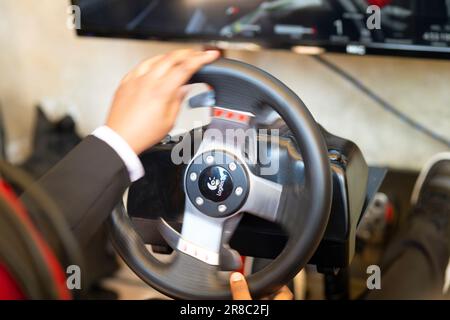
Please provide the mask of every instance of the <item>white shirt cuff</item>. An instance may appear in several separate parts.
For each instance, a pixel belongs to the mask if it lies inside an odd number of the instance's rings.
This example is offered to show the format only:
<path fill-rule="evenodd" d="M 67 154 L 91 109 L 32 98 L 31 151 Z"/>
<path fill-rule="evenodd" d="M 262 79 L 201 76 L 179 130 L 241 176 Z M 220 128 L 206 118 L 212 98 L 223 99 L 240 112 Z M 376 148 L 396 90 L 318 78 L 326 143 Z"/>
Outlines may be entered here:
<path fill-rule="evenodd" d="M 125 140 L 118 134 L 113 130 L 106 126 L 102 126 L 95 130 L 92 134 L 94 136 L 108 144 L 119 156 L 123 161 L 128 171 L 131 182 L 135 182 L 144 176 L 145 174 L 144 168 L 140 160 L 136 154 Z"/>

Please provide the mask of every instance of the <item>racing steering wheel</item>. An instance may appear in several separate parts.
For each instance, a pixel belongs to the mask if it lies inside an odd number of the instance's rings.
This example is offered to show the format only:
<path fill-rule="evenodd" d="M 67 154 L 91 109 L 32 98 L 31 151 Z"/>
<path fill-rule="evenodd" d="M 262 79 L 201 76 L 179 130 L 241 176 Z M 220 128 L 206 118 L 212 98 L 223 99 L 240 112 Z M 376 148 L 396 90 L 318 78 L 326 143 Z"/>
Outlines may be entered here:
<path fill-rule="evenodd" d="M 215 110 L 207 131 L 212 129 L 226 136 L 232 131 L 254 129 L 251 117 L 267 106 L 276 111 L 290 129 L 300 151 L 304 169 L 304 182 L 279 182 L 276 178 L 266 179 L 256 165 L 250 164 L 248 151 L 243 142 L 237 144 L 219 140 L 205 134 L 200 146 L 186 168 L 184 176 L 185 208 L 181 233 L 175 230 L 161 218 L 159 231 L 166 241 L 176 252 L 171 262 L 163 263 L 151 253 L 135 230 L 123 204 L 117 206 L 109 220 L 110 230 L 114 246 L 127 264 L 144 281 L 161 292 L 174 298 L 187 299 L 231 299 L 228 279 L 220 276 L 220 271 L 235 270 L 240 267 L 241 261 L 239 254 L 229 246 L 229 242 L 243 214 L 250 214 L 280 225 L 288 236 L 288 241 L 280 255 L 261 271 L 251 275 L 247 279 L 252 296 L 258 298 L 274 292 L 294 277 L 308 262 L 317 248 L 324 234 L 330 213 L 332 194 L 332 179 L 326 144 L 317 124 L 300 98 L 281 82 L 267 73 L 251 65 L 228 59 L 221 59 L 204 67 L 193 76 L 190 83 L 206 83 L 213 88 L 215 96 Z M 270 155 L 276 159 L 276 152 Z M 237 118 L 228 115 L 238 114 Z"/>

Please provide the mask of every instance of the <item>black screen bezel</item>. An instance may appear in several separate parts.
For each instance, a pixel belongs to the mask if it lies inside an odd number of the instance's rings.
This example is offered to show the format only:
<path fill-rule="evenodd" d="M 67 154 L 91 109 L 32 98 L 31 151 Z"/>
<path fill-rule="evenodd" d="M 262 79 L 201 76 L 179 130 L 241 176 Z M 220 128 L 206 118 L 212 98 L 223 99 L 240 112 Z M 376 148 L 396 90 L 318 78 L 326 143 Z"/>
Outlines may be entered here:
<path fill-rule="evenodd" d="M 158 32 L 153 33 L 149 32 L 128 32 L 121 30 L 113 30 L 106 28 L 93 28 L 90 30 L 77 29 L 75 33 L 79 36 L 128 39 L 183 42 L 190 43 L 199 43 L 207 45 L 214 45 L 214 42 L 220 41 L 235 42 L 253 42 L 258 44 L 265 48 L 275 49 L 290 50 L 295 46 L 301 46 L 320 47 L 326 52 L 344 53 L 356 55 L 348 51 L 349 46 L 363 46 L 365 53 L 362 55 L 377 55 L 441 59 L 450 59 L 450 47 L 438 47 L 419 45 L 410 45 L 371 43 L 366 44 L 357 42 L 344 43 L 340 44 L 323 41 L 307 41 L 303 40 L 296 42 L 291 42 L 281 41 L 277 38 L 273 39 L 267 38 L 263 40 L 256 40 L 243 37 L 235 37 L 232 39 L 225 37 L 206 35 L 198 35 L 194 36 L 190 35 Z M 78 5 L 78 0 L 71 0 L 72 5 Z"/>

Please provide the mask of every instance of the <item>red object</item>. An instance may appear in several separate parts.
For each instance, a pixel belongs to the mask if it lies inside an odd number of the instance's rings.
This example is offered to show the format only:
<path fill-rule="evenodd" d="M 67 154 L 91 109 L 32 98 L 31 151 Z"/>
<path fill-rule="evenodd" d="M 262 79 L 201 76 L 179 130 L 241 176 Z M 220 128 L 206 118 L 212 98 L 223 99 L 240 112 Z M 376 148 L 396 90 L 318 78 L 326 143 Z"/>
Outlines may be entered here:
<path fill-rule="evenodd" d="M 227 15 L 235 15 L 239 13 L 240 11 L 239 7 L 233 6 L 229 6 L 231 7 L 228 7 L 226 11 Z"/>
<path fill-rule="evenodd" d="M 387 208 L 386 206 L 385 217 L 385 221 L 387 221 L 387 223 L 392 223 L 394 220 L 394 209 L 391 203 L 388 203 Z"/>
<path fill-rule="evenodd" d="M 245 270 L 245 264 L 246 258 L 245 256 L 241 256 L 241 262 L 242 260 L 241 268 L 235 271 L 240 273 L 244 275 L 246 274 L 244 274 Z"/>
<path fill-rule="evenodd" d="M 17 283 L 10 273 L 4 265 L 0 263 L 0 300 L 25 300 L 25 296 L 22 292 Z"/>
<path fill-rule="evenodd" d="M 62 300 L 71 300 L 71 295 L 66 284 L 66 275 L 56 256 L 46 242 L 41 236 L 39 232 L 35 227 L 28 215 L 25 208 L 15 194 L 10 186 L 3 180 L 0 183 L 0 196 L 3 196 L 8 202 L 17 214 L 27 229 L 30 235 L 34 240 L 41 253 L 45 259 L 50 272 L 52 275 L 57 287 L 59 298 Z"/>
<path fill-rule="evenodd" d="M 213 117 L 222 118 L 245 123 L 249 121 L 249 116 L 241 113 L 239 112 L 235 112 L 223 110 L 218 108 L 214 108 L 213 111 Z"/>
<path fill-rule="evenodd" d="M 393 0 L 368 0 L 368 3 L 371 5 L 376 5 L 381 8 L 382 8 L 387 5 L 391 3 L 390 2 Z"/>

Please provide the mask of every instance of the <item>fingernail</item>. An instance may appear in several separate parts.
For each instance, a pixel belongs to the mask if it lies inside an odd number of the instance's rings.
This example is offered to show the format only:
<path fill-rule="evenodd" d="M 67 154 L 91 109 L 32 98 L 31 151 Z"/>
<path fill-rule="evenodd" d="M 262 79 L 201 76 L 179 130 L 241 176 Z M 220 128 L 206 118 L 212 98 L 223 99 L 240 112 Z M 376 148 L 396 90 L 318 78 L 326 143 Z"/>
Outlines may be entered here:
<path fill-rule="evenodd" d="M 244 279 L 243 275 L 240 273 L 236 272 L 232 274 L 230 279 L 231 279 L 232 282 L 236 282 L 243 281 Z"/>
<path fill-rule="evenodd" d="M 216 55 L 220 52 L 216 50 L 208 50 L 204 52 L 207 54 L 210 55 Z"/>

